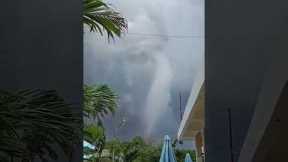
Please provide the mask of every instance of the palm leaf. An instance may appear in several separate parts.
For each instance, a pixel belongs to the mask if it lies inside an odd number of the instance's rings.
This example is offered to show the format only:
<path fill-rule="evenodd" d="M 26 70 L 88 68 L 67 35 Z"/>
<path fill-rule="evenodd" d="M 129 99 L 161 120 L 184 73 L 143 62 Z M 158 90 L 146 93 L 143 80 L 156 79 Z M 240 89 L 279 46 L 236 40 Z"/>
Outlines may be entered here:
<path fill-rule="evenodd" d="M 109 87 L 106 85 L 100 85 L 92 86 L 84 85 L 84 113 L 88 114 L 88 116 L 91 116 L 99 121 L 101 121 L 103 117 L 104 117 L 109 114 L 114 114 L 115 111 L 117 107 L 117 102 L 118 98 L 114 91 Z"/>
<path fill-rule="evenodd" d="M 56 152 L 52 153 L 51 145 L 58 145 L 68 156 L 67 148 L 71 148 L 74 143 L 80 139 L 79 133 L 81 120 L 76 117 L 77 113 L 73 112 L 70 104 L 66 104 L 62 98 L 54 91 L 38 90 L 31 90 L 23 90 L 10 92 L 6 91 L 0 91 L 0 118 L 1 122 L 0 141 L 0 151 L 9 154 L 12 152 L 16 156 L 23 159 L 32 158 L 31 155 L 37 156 L 44 161 L 43 153 L 48 152 L 50 157 L 55 160 L 56 156 Z M 1 140 L 1 139 L 5 139 L 6 143 Z M 10 151 L 9 148 L 15 148 Z M 19 147 L 15 147 L 16 143 Z"/>
<path fill-rule="evenodd" d="M 89 26 L 91 31 L 99 32 L 102 36 L 105 30 L 109 39 L 112 38 L 113 40 L 115 36 L 120 37 L 121 37 L 121 33 L 125 32 L 128 28 L 126 20 L 118 12 L 114 11 L 111 7 L 100 0 L 84 0 L 83 3 L 84 8 L 83 11 L 83 24 Z"/>

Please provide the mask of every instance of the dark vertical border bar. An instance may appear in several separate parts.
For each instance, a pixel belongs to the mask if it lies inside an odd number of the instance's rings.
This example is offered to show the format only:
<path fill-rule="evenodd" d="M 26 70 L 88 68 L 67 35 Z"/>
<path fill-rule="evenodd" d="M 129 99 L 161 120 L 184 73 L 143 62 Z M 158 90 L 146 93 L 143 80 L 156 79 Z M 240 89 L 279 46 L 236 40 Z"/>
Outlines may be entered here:
<path fill-rule="evenodd" d="M 232 128 L 232 123 L 231 114 L 231 110 L 229 107 L 227 111 L 228 112 L 228 116 L 229 130 L 229 136 L 230 150 L 230 154 L 231 162 L 234 162 L 233 147 L 233 143 Z"/>
<path fill-rule="evenodd" d="M 82 96 L 83 74 L 83 34 L 81 18 L 82 18 L 82 0 L 31 0 L 27 1 L 17 0 L 12 1 L 6 0 L 1 2 L 0 9 L 0 17 L 1 21 L 0 30 L 0 72 L 1 76 L 0 85 L 0 89 L 11 90 L 33 88 L 51 90 L 56 90 L 67 102 L 76 105 L 79 116 L 82 120 Z M 82 140 L 74 147 L 78 149 L 73 154 L 73 162 L 82 162 Z"/>

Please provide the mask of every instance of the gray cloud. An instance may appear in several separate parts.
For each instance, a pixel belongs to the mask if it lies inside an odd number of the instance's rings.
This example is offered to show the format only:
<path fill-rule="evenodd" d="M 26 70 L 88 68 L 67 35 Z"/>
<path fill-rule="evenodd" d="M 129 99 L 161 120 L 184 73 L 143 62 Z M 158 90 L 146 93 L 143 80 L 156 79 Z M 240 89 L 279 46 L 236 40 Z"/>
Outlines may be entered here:
<path fill-rule="evenodd" d="M 113 43 L 108 43 L 107 39 L 95 33 L 89 33 L 86 29 L 84 35 L 84 82 L 88 84 L 102 83 L 106 83 L 112 86 L 120 96 L 120 107 L 116 116 L 112 119 L 107 119 L 108 132 L 112 137 L 113 131 L 113 126 L 116 122 L 125 118 L 126 122 L 126 126 L 118 130 L 117 134 L 123 138 L 129 138 L 136 135 L 141 135 L 147 138 L 157 138 L 162 137 L 165 133 L 175 137 L 179 122 L 179 117 L 177 103 L 177 96 L 180 91 L 184 94 L 184 100 L 187 100 L 192 85 L 195 80 L 196 74 L 204 71 L 204 39 L 198 36 L 203 36 L 204 30 L 204 0 L 150 0 L 141 1 L 129 0 L 110 0 L 111 4 L 120 11 L 128 19 L 129 25 L 129 29 L 128 34 L 122 38 L 117 40 Z M 142 33 L 168 35 L 193 35 L 196 37 L 190 38 L 171 38 L 142 35 L 134 35 L 134 33 Z"/>

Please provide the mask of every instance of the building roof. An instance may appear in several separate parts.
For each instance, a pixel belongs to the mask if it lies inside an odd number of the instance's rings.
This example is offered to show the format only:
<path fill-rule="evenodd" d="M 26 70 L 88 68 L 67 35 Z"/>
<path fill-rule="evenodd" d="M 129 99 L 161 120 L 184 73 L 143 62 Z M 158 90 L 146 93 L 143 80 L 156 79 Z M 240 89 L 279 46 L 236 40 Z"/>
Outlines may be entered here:
<path fill-rule="evenodd" d="M 180 125 L 177 136 L 179 140 L 186 139 L 193 139 L 193 138 L 204 126 L 204 102 L 205 98 L 204 91 L 204 80 L 194 84 L 184 112 L 183 118 Z"/>

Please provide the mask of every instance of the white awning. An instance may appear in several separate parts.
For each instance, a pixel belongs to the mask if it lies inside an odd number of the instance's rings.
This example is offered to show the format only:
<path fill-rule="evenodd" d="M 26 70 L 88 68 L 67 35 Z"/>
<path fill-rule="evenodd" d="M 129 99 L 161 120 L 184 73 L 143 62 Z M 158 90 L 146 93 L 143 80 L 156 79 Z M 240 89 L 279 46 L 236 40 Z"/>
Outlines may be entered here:
<path fill-rule="evenodd" d="M 186 105 L 182 121 L 181 122 L 180 127 L 178 131 L 178 135 L 177 136 L 179 140 L 188 139 L 193 139 L 193 138 L 200 130 L 204 128 L 204 102 L 205 98 L 204 91 L 204 80 L 203 80 L 194 85 L 191 92 L 187 105 Z"/>

